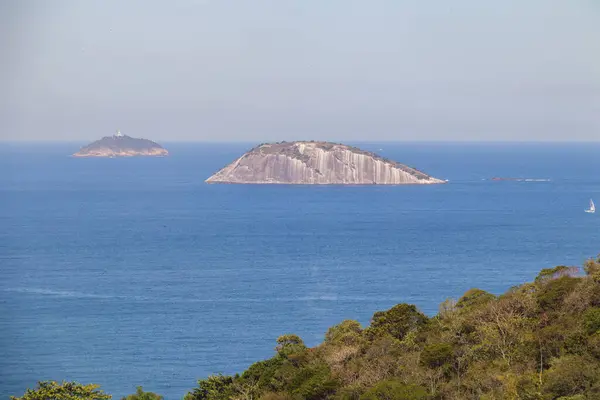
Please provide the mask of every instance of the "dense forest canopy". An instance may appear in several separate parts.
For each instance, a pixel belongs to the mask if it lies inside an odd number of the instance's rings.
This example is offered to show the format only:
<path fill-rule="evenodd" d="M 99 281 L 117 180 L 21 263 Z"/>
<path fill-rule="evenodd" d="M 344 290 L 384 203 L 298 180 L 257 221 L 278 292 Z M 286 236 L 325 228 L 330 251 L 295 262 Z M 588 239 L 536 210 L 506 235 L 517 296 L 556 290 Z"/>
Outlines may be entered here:
<path fill-rule="evenodd" d="M 298 335 L 288 334 L 277 338 L 274 356 L 267 360 L 256 362 L 241 374 L 233 376 L 215 375 L 198 381 L 198 385 L 185 396 L 185 400 L 261 399 L 266 400 L 325 399 L 354 400 L 481 399 L 569 400 L 600 399 L 600 257 L 587 261 L 582 275 L 578 268 L 562 266 L 542 270 L 533 282 L 514 287 L 498 297 L 479 289 L 471 289 L 456 301 L 450 298 L 440 305 L 438 314 L 430 319 L 413 305 L 399 304 L 386 311 L 375 312 L 369 326 L 364 328 L 357 322 L 350 319 L 328 329 L 323 343 L 309 349 Z M 13 400 L 62 399 L 107 399 L 94 385 L 84 386 L 69 382 L 63 384 L 40 382 L 37 388 Z M 138 387 L 138 392 L 126 399 L 159 399 L 159 395 L 144 392 Z M 50 390 L 59 393 L 51 397 L 37 394 Z"/>

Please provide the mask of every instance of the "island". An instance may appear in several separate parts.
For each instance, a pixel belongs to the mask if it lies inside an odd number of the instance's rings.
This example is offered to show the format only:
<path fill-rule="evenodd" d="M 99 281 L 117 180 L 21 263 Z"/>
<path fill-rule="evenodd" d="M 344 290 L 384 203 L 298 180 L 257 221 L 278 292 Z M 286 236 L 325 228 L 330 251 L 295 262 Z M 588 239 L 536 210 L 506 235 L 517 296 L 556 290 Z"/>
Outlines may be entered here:
<path fill-rule="evenodd" d="M 494 177 L 490 179 L 493 181 L 506 181 L 527 182 L 547 182 L 551 180 L 546 178 L 542 179 L 538 178 L 525 178 L 505 177 Z"/>
<path fill-rule="evenodd" d="M 319 141 L 296 141 L 262 144 L 252 149 L 233 162 L 206 179 L 206 183 L 265 184 L 321 184 L 366 185 L 439 184 L 446 183 L 446 181 L 432 177 L 416 169 L 385 158 L 371 152 L 343 144 Z"/>
<path fill-rule="evenodd" d="M 157 143 L 147 139 L 135 138 L 125 135 L 117 131 L 116 135 L 104 137 L 82 148 L 72 156 L 76 157 L 106 157 L 110 158 L 119 157 L 148 156 L 167 156 L 169 152 Z"/>

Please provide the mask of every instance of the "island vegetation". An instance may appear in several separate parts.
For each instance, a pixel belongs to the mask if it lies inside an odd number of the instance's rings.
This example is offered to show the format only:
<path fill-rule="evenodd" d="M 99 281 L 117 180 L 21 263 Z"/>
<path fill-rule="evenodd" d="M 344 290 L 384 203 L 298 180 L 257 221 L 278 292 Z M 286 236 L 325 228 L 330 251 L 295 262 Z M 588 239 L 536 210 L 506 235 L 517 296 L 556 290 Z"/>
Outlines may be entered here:
<path fill-rule="evenodd" d="M 102 139 L 95 141 L 76 152 L 72 156 L 81 158 L 94 157 L 106 157 L 110 158 L 119 157 L 130 157 L 143 156 L 160 157 L 168 155 L 168 151 L 157 143 L 147 139 L 139 138 L 134 138 L 117 132 L 115 135 L 103 137 Z"/>
<path fill-rule="evenodd" d="M 437 315 L 429 318 L 411 304 L 399 304 L 386 311 L 379 311 L 374 314 L 368 327 L 363 327 L 356 321 L 348 320 L 330 328 L 321 344 L 313 348 L 307 347 L 299 336 L 292 334 L 279 336 L 272 358 L 254 363 L 245 371 L 234 376 L 214 375 L 202 380 L 185 396 L 185 400 L 261 399 L 266 400 L 324 399 L 369 400 L 480 399 L 571 400 L 600 399 L 600 257 L 586 262 L 582 273 L 578 268 L 562 266 L 542 270 L 533 282 L 519 285 L 498 296 L 479 289 L 471 289 L 456 301 L 449 299 L 441 304 Z M 85 386 L 70 382 L 40 382 L 36 388 L 13 400 L 64 399 L 108 399 L 95 385 Z M 139 387 L 138 393 L 124 399 L 161 399 L 154 393 L 147 394 Z"/>

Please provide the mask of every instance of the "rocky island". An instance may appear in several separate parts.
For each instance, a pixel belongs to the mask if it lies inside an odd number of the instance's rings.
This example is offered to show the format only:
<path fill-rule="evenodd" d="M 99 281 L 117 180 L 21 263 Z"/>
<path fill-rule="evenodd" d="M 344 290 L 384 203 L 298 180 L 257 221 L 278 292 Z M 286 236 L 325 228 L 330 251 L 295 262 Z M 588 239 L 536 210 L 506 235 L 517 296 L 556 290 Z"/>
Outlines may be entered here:
<path fill-rule="evenodd" d="M 116 135 L 104 137 L 82 148 L 72 156 L 76 157 L 122 157 L 145 156 L 164 156 L 168 155 L 168 151 L 158 144 L 150 140 L 132 137 L 124 135 L 117 131 Z"/>
<path fill-rule="evenodd" d="M 360 185 L 372 184 L 389 185 L 414 184 L 439 184 L 447 181 L 434 178 L 416 169 L 385 158 L 371 152 L 347 145 L 328 142 L 299 141 L 295 142 L 284 142 L 260 145 L 251 150 L 207 179 L 206 183 L 270 184 L 337 184 Z"/>

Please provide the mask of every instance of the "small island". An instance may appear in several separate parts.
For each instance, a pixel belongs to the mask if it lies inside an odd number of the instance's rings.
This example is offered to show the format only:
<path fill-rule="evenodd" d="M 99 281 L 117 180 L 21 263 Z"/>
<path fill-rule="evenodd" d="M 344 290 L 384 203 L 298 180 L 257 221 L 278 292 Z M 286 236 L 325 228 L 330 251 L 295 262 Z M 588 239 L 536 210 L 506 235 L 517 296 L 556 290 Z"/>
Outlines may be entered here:
<path fill-rule="evenodd" d="M 371 152 L 347 145 L 320 141 L 297 141 L 295 142 L 283 142 L 259 145 L 248 152 L 207 179 L 206 183 L 269 184 L 317 184 L 362 185 L 440 184 L 446 181 L 432 177 L 416 169 L 385 158 Z"/>
<path fill-rule="evenodd" d="M 493 181 L 506 181 L 527 182 L 547 182 L 551 180 L 549 179 L 543 178 L 526 178 L 506 177 L 494 177 L 490 179 Z"/>
<path fill-rule="evenodd" d="M 125 135 L 117 131 L 116 135 L 104 137 L 82 148 L 72 156 L 76 157 L 106 157 L 110 158 L 119 157 L 150 156 L 167 156 L 169 152 L 157 143 L 147 139 L 135 138 Z"/>

